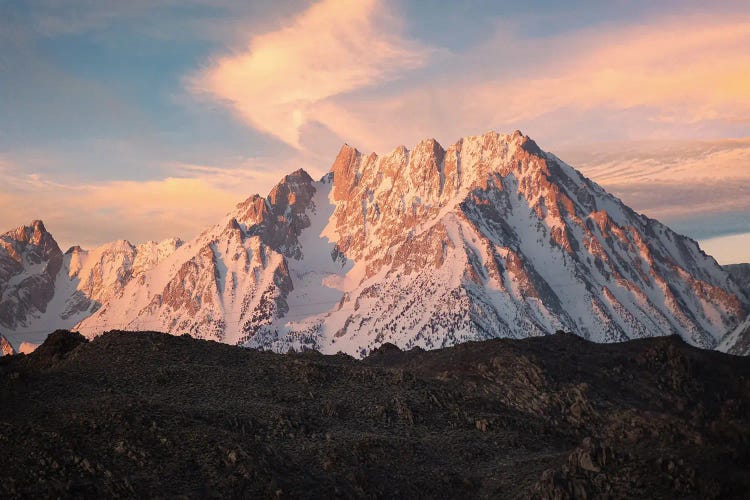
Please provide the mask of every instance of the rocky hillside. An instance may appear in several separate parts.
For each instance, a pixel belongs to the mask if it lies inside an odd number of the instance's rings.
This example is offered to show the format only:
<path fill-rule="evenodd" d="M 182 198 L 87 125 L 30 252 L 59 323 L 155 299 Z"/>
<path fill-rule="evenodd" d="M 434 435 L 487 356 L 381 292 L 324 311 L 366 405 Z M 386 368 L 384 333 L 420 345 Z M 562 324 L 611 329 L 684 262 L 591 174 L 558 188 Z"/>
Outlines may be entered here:
<path fill-rule="evenodd" d="M 386 155 L 364 154 L 345 144 L 325 177 L 315 182 L 303 169 L 286 176 L 266 197 L 254 195 L 238 205 L 226 218 L 182 246 L 175 245 L 136 274 L 131 268 L 133 259 L 125 248 L 122 273 L 107 272 L 111 285 L 93 289 L 112 291 L 106 296 L 95 294 L 79 283 L 75 288 L 82 302 L 62 301 L 83 319 L 76 327 L 89 338 L 111 329 L 164 331 L 284 352 L 304 347 L 363 356 L 384 343 L 430 349 L 478 339 L 540 336 L 562 329 L 601 343 L 676 333 L 691 344 L 707 348 L 732 348 L 720 342 L 748 315 L 750 300 L 722 267 L 699 249 L 697 243 L 634 211 L 519 132 L 507 135 L 493 133 L 465 138 L 445 149 L 434 140 L 423 140 L 411 150 L 400 146 Z"/>
<path fill-rule="evenodd" d="M 750 488 L 750 359 L 692 348 L 675 336 L 613 344 L 593 344 L 569 333 L 522 340 L 490 340 L 431 351 L 413 350 L 405 352 L 387 343 L 360 362 L 346 355 L 325 356 L 314 352 L 282 355 L 158 333 L 110 332 L 88 343 L 82 336 L 57 331 L 33 354 L 0 357 L 0 495 L 4 498 L 53 497 L 239 497 L 316 498 L 324 497 L 577 498 L 745 498 Z"/>

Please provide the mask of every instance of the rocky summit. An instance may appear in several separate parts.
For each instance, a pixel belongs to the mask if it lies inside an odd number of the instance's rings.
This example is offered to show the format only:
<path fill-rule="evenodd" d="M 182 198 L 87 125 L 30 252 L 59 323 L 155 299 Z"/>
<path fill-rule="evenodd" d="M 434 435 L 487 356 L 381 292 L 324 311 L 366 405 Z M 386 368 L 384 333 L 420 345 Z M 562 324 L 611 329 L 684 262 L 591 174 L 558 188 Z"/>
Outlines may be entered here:
<path fill-rule="evenodd" d="M 465 138 L 445 148 L 433 140 L 422 141 L 411 150 L 401 146 L 384 155 L 364 154 L 345 144 L 326 175 L 316 182 L 303 169 L 288 175 L 265 197 L 256 194 L 236 206 L 226 218 L 189 241 L 170 240 L 138 246 L 119 241 L 88 252 L 75 248 L 62 256 L 50 236 L 34 226 L 3 234 L 0 262 L 9 277 L 0 301 L 0 328 L 15 344 L 33 334 L 42 336 L 57 327 L 74 327 L 90 339 L 108 330 L 156 330 L 283 352 L 311 348 L 326 353 L 344 352 L 360 358 L 387 342 L 399 347 L 433 349 L 472 340 L 535 337 L 563 329 L 598 343 L 676 334 L 692 345 L 738 352 L 736 332 L 750 310 L 748 294 L 697 243 L 636 212 L 520 132 L 503 135 L 494 132 Z M 46 237 L 26 237 L 32 230 Z"/>
<path fill-rule="evenodd" d="M 693 348 L 676 336 L 597 345 L 565 332 L 541 338 L 487 340 L 427 352 L 417 347 L 406 352 L 387 342 L 360 361 L 344 354 L 324 355 L 314 351 L 286 354 L 249 350 L 214 342 L 150 332 L 109 332 L 90 341 L 78 334 L 58 330 L 30 355 L 0 356 L 0 496 L 4 498 L 217 497 L 319 498 L 323 497 L 542 498 L 745 498 L 750 488 L 750 359 Z"/>

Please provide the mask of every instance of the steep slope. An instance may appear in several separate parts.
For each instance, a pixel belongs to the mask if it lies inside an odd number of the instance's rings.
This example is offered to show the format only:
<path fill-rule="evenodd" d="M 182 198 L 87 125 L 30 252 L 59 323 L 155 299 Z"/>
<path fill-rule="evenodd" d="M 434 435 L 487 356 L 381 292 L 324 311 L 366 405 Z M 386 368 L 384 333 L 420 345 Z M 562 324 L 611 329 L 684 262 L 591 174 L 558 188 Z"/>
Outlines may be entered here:
<path fill-rule="evenodd" d="M 750 355 L 750 314 L 742 323 L 727 334 L 721 342 L 717 349 L 733 354 L 742 355 Z M 746 263 L 722 266 L 729 272 L 731 277 L 746 294 L 750 294 L 750 264 Z"/>
<path fill-rule="evenodd" d="M 739 287 L 747 293 L 750 293 L 750 263 L 743 263 L 739 264 L 732 264 L 723 266 L 725 270 L 729 273 L 731 277 Z"/>
<path fill-rule="evenodd" d="M 501 135 L 494 133 L 465 138 L 445 150 L 434 140 L 423 141 L 410 151 L 401 146 L 386 156 L 366 155 L 344 145 L 327 176 L 316 183 L 302 170 L 288 176 L 265 198 L 255 195 L 239 205 L 227 218 L 124 287 L 123 292 L 77 326 L 89 337 L 113 328 L 162 330 L 283 351 L 305 347 L 363 355 L 386 341 L 405 347 L 433 348 L 481 338 L 538 336 L 563 328 L 595 341 L 605 342 L 676 333 L 692 344 L 712 348 L 747 315 L 748 298 L 710 256 L 705 255 L 694 241 L 679 235 L 658 222 L 638 214 L 522 134 Z"/>
<path fill-rule="evenodd" d="M 11 337 L 10 332 L 24 326 L 28 318 L 39 317 L 45 314 L 49 303 L 53 299 L 55 278 L 63 266 L 63 255 L 57 244 L 40 220 L 34 220 L 30 226 L 23 226 L 0 235 L 0 324 Z"/>
<path fill-rule="evenodd" d="M 722 340 L 717 349 L 724 352 L 737 355 L 750 355 L 750 315 L 748 315 L 746 319 L 739 325 L 728 333 Z"/>
<path fill-rule="evenodd" d="M 310 223 L 306 210 L 314 210 L 312 197 L 321 183 L 314 183 L 307 173 L 299 171 L 285 177 L 265 199 L 256 195 L 239 204 L 222 222 L 207 230 L 128 284 L 120 295 L 111 300 L 77 327 L 84 334 L 92 336 L 109 329 L 151 329 L 190 334 L 200 338 L 208 338 L 235 344 L 253 336 L 260 326 L 288 313 L 289 309 L 285 299 L 293 287 L 289 272 L 287 258 L 302 257 L 298 237 Z"/>
<path fill-rule="evenodd" d="M 18 348 L 23 341 L 40 344 L 49 332 L 59 328 L 71 327 L 97 310 L 101 305 L 118 295 L 127 282 L 143 275 L 183 243 L 175 238 L 158 242 L 149 242 L 135 246 L 124 240 L 112 242 L 90 250 L 84 250 L 76 245 L 63 254 L 52 236 L 40 221 L 34 221 L 31 226 L 24 226 L 0 236 L 0 325 L 10 341 Z"/>

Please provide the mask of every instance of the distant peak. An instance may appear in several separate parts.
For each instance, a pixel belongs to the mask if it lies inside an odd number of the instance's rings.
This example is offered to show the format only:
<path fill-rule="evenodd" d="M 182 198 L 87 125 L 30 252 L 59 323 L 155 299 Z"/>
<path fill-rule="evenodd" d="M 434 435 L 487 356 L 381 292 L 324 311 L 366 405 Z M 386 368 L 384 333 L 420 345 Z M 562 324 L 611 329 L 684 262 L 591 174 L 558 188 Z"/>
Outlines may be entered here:
<path fill-rule="evenodd" d="M 299 181 L 308 182 L 313 182 L 313 180 L 309 174 L 302 168 L 300 168 L 290 174 L 289 174 L 284 177 L 284 181 L 294 181 L 298 182 Z"/>
<path fill-rule="evenodd" d="M 329 171 L 335 174 L 337 171 L 346 170 L 361 153 L 355 148 L 345 143 L 340 149 Z"/>
<path fill-rule="evenodd" d="M 340 149 L 339 154 L 341 154 L 341 152 L 349 152 L 360 153 L 357 148 L 356 148 L 352 146 L 347 143 L 344 143 Z"/>
<path fill-rule="evenodd" d="M 434 138 L 427 138 L 429 139 L 424 139 L 418 143 L 414 149 L 415 152 L 423 151 L 428 152 L 434 155 L 438 156 L 442 156 L 445 150 L 441 144 Z"/>
<path fill-rule="evenodd" d="M 304 186 L 309 186 L 314 182 L 312 178 L 304 169 L 300 168 L 292 173 L 285 175 L 269 193 L 268 198 L 271 204 L 276 203 L 276 199 L 280 193 L 295 193 Z"/>
<path fill-rule="evenodd" d="M 281 199 L 286 200 L 286 203 L 292 203 L 296 200 L 297 196 L 302 195 L 305 199 L 309 194 L 310 190 L 314 190 L 311 184 L 315 181 L 305 170 L 301 168 L 285 176 L 270 192 L 267 198 L 268 202 L 271 206 L 278 204 Z"/>
<path fill-rule="evenodd" d="M 28 225 L 24 225 L 11 230 L 5 233 L 5 235 L 19 242 L 28 243 L 35 245 L 47 245 L 56 248 L 57 246 L 51 234 L 46 229 L 42 221 L 40 220 L 34 220 Z"/>

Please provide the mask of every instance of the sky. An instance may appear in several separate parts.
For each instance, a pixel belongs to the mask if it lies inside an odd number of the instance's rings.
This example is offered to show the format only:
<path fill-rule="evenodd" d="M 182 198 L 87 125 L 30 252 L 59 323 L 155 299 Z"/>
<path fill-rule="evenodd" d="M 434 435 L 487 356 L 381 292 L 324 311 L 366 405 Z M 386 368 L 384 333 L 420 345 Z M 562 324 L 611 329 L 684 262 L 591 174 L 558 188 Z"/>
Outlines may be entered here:
<path fill-rule="evenodd" d="M 41 219 L 64 249 L 75 243 L 89 248 L 118 238 L 138 242 L 177 236 L 189 239 L 253 193 L 266 193 L 286 173 L 302 167 L 315 177 L 326 173 L 342 143 L 381 153 L 433 136 L 446 146 L 467 135 L 520 130 L 637 209 L 700 241 L 722 263 L 750 261 L 750 16 L 748 1 L 486 1 L 362 0 L 358 1 L 228 0 L 2 0 L 0 12 L 0 231 Z"/>

